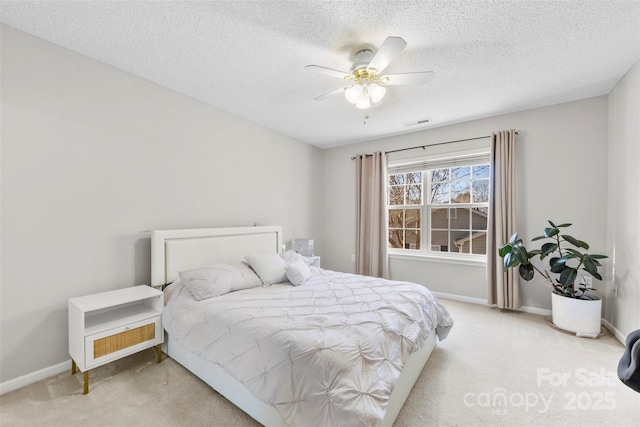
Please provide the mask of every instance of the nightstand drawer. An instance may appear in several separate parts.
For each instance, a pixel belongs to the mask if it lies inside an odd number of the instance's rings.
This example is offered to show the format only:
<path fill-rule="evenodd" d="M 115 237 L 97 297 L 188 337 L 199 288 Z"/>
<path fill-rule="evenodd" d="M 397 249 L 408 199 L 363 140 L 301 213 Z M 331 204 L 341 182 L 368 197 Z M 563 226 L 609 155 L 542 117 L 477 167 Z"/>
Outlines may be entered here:
<path fill-rule="evenodd" d="M 85 337 L 85 351 L 87 368 L 94 367 L 133 353 L 140 350 L 154 346 L 162 342 L 161 319 L 161 315 L 150 318 L 98 333 Z"/>

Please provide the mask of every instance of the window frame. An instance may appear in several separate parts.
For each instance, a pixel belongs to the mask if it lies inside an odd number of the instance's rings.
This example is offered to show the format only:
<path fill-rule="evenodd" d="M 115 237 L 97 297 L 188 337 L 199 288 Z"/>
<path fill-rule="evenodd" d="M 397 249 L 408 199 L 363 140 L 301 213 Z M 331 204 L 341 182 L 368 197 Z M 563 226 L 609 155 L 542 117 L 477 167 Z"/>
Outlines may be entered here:
<path fill-rule="evenodd" d="M 489 165 L 489 188 L 491 188 L 491 177 L 490 154 L 488 149 L 481 149 L 457 154 L 445 154 L 421 158 L 412 161 L 398 162 L 389 162 L 387 170 L 388 176 L 400 173 L 422 172 L 422 203 L 418 205 L 390 205 L 387 200 L 387 213 L 392 209 L 413 209 L 418 208 L 420 212 L 420 249 L 388 248 L 389 256 L 395 258 L 418 259 L 427 259 L 436 261 L 475 265 L 486 264 L 487 254 L 477 254 L 453 252 L 431 251 L 432 237 L 432 225 L 431 210 L 439 208 L 468 208 L 481 207 L 489 209 L 489 201 L 480 203 L 441 203 L 437 204 L 428 202 L 429 191 L 431 186 L 429 170 L 444 168 Z M 469 217 L 469 231 L 473 234 L 473 217 Z M 387 177 L 387 189 L 390 184 Z M 450 222 L 447 230 L 451 230 Z"/>

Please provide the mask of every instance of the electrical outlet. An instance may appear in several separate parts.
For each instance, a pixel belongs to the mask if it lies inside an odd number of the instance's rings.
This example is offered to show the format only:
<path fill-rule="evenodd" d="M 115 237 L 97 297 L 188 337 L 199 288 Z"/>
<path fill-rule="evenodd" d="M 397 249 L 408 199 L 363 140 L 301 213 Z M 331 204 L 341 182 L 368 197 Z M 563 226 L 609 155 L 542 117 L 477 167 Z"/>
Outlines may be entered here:
<path fill-rule="evenodd" d="M 351 254 L 351 262 L 355 262 L 356 260 L 355 254 Z"/>
<path fill-rule="evenodd" d="M 617 298 L 618 296 L 618 289 L 617 285 L 613 285 L 612 290 L 612 296 L 613 294 L 614 298 Z"/>

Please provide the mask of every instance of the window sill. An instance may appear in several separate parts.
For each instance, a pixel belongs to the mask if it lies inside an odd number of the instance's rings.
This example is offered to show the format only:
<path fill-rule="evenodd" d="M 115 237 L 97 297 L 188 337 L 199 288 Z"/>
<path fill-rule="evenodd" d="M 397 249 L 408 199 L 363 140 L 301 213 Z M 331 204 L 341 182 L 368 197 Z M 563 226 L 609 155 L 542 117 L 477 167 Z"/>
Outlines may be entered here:
<path fill-rule="evenodd" d="M 406 259 L 420 261 L 465 265 L 480 266 L 486 266 L 487 261 L 485 256 L 463 257 L 452 255 L 437 255 L 418 253 L 412 253 L 389 251 L 388 254 L 390 259 Z"/>

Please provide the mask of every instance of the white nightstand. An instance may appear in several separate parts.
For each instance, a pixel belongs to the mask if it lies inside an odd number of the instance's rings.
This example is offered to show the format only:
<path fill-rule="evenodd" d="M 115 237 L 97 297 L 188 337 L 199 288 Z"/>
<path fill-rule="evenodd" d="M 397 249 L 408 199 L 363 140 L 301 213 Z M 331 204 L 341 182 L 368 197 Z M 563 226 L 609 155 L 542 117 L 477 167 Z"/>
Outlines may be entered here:
<path fill-rule="evenodd" d="M 163 305 L 163 293 L 159 290 L 143 285 L 69 299 L 68 303 L 69 333 L 69 350 L 72 360 L 72 374 L 76 374 L 76 368 L 84 373 L 84 394 L 88 394 L 89 384 L 88 371 L 92 369 L 134 353 L 157 346 L 157 362 L 161 363 L 161 347 L 164 337 L 161 320 Z"/>

